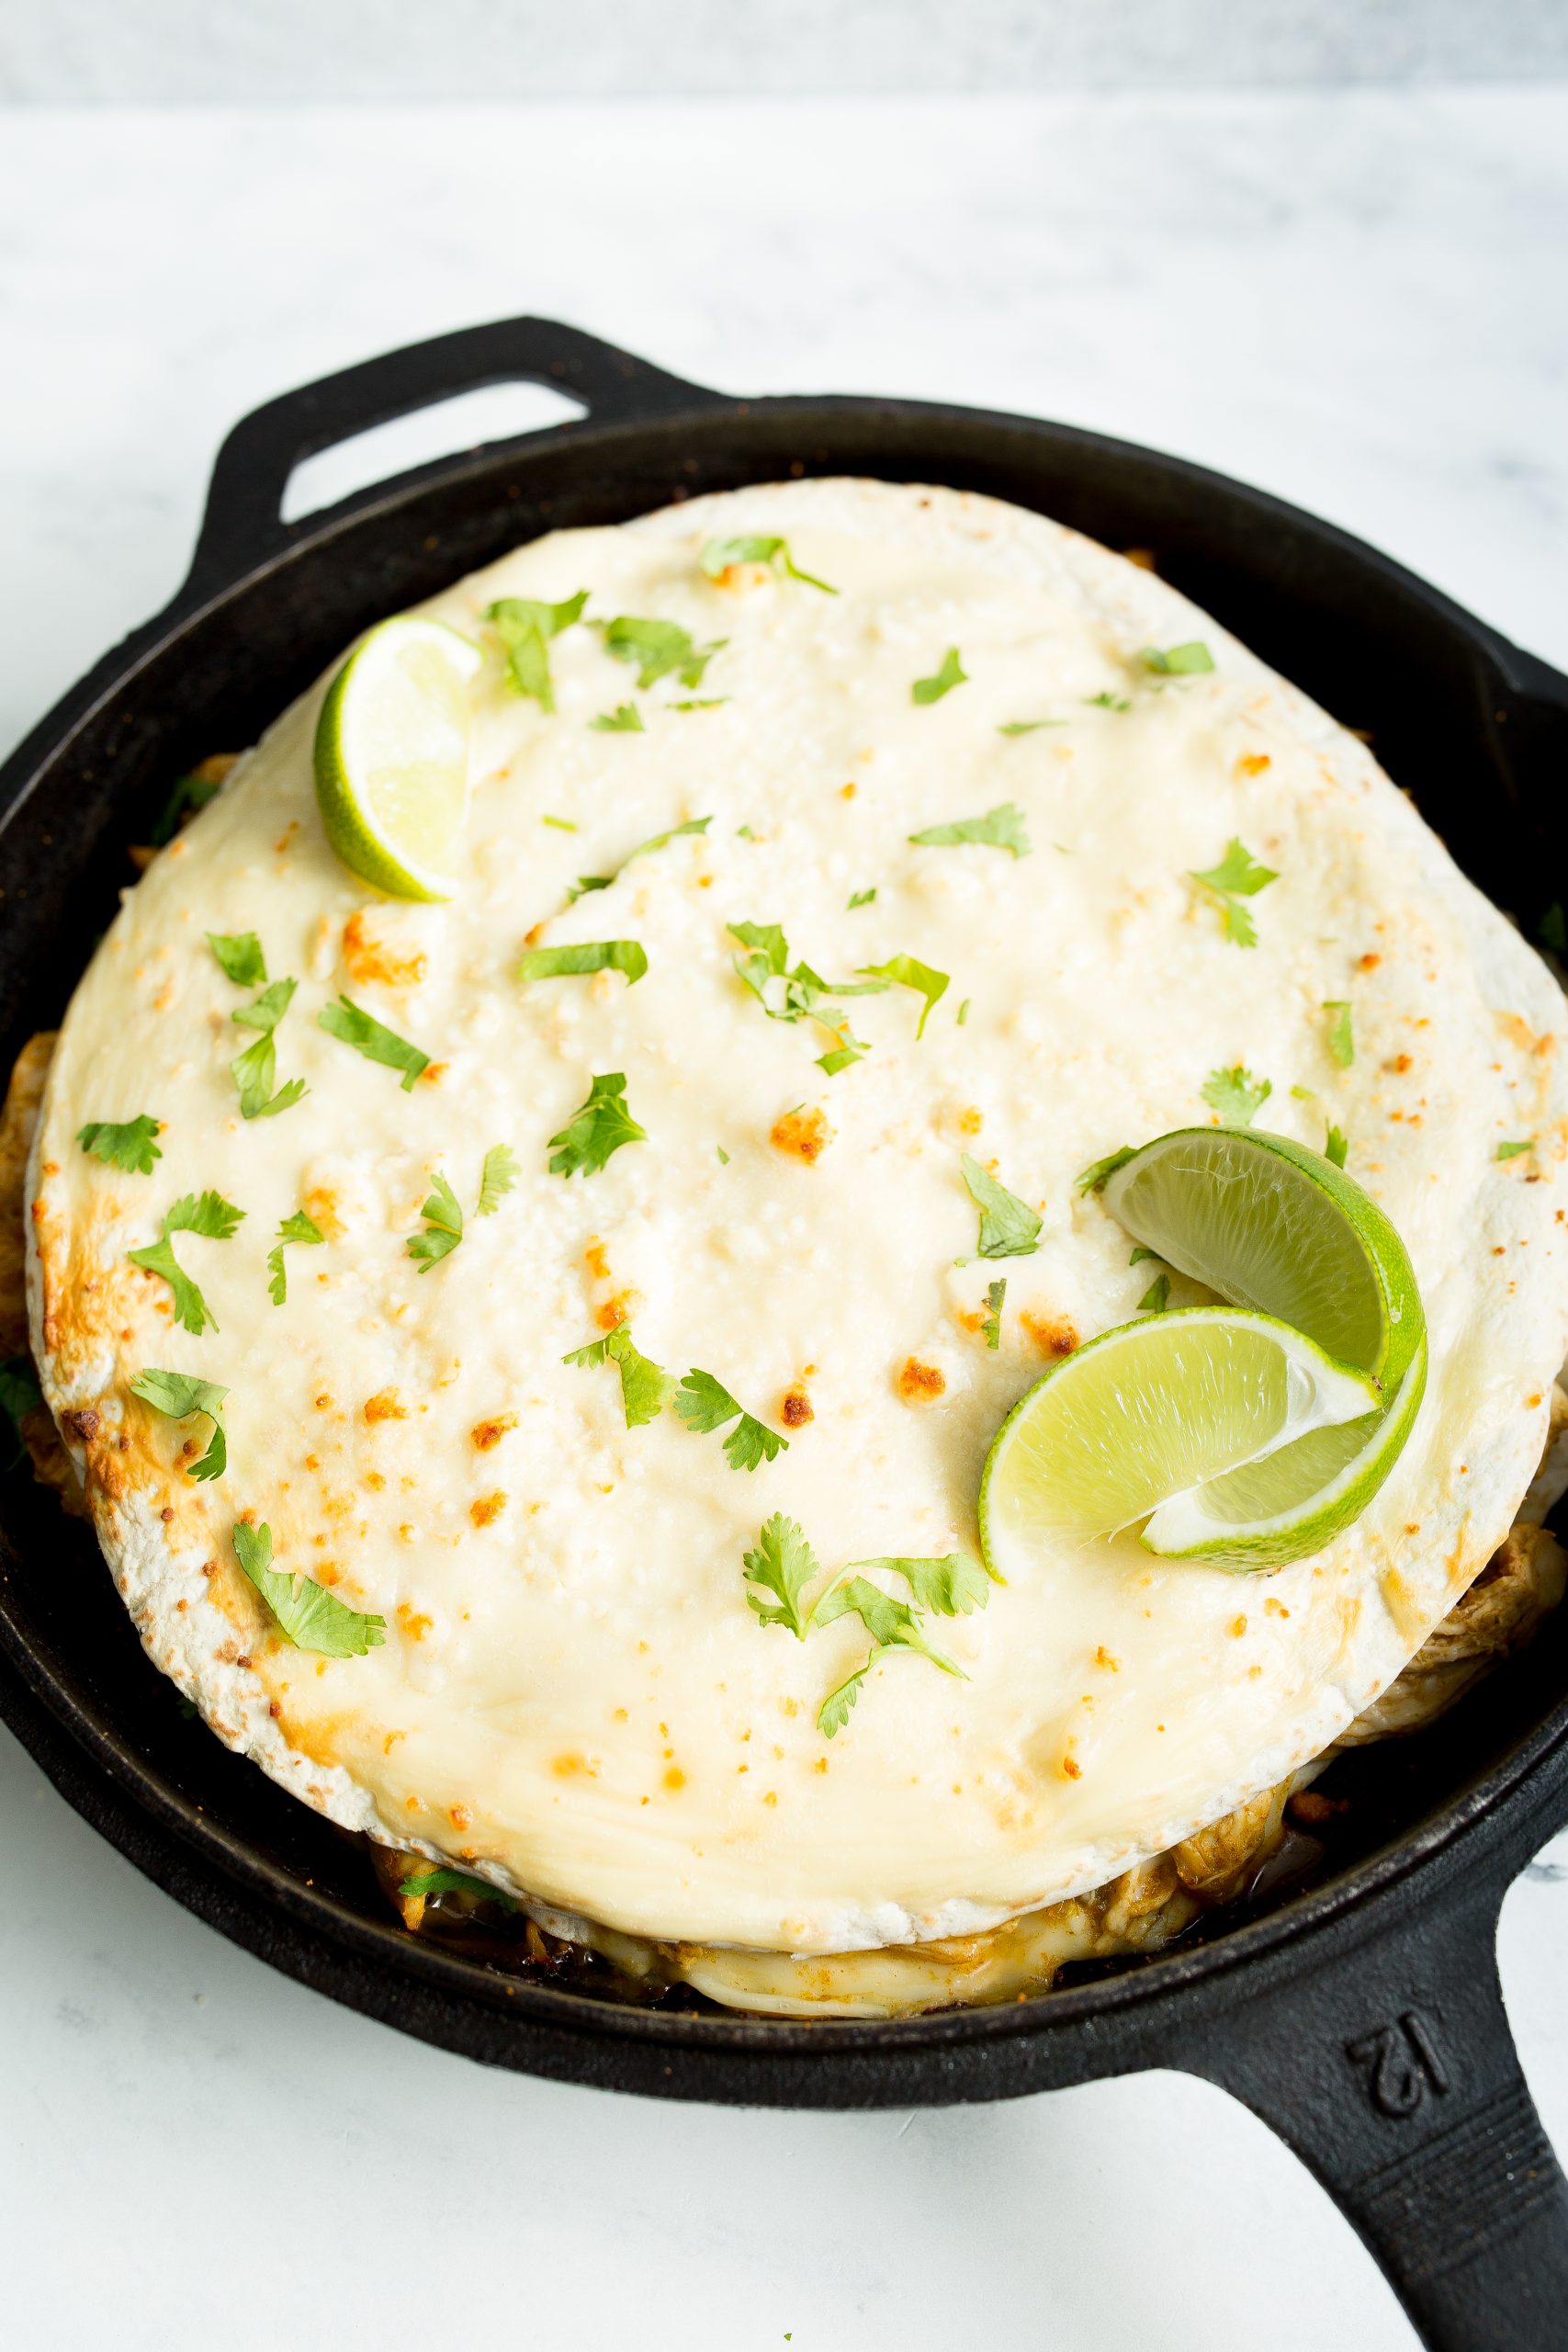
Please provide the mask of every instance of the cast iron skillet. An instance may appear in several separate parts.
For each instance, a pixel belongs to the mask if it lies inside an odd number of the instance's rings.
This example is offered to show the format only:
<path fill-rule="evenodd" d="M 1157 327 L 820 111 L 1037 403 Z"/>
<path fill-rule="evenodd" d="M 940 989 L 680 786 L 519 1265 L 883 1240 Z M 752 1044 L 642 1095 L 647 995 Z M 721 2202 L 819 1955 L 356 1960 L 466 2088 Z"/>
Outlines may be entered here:
<path fill-rule="evenodd" d="M 359 1853 L 180 1713 L 140 1648 L 88 1533 L 19 1475 L 0 1496 L 0 1708 L 58 1787 L 124 1853 L 200 1917 L 282 1969 L 377 2018 L 480 2061 L 599 2086 L 689 2099 L 831 2108 L 987 2100 L 1154 2066 L 1183 2067 L 1224 2086 L 1266 2119 L 1323 2180 L 1384 2267 L 1427 2344 L 1451 2352 L 1558 2346 L 1568 2333 L 1568 2190 L 1523 2083 L 1500 2000 L 1494 1938 L 1503 1892 L 1568 1815 L 1568 1626 L 1549 1631 L 1431 1734 L 1353 1762 L 1356 1801 L 1324 1882 L 1164 1956 L 1022 2005 L 887 2023 L 776 2021 L 636 2008 L 502 1975 L 390 1925 Z M 1481 886 L 1532 931 L 1547 902 L 1565 895 L 1547 832 L 1568 759 L 1568 683 L 1372 550 L 1269 498 L 1184 463 L 1060 424 L 864 397 L 738 401 L 684 383 L 566 326 L 524 319 L 475 329 L 381 357 L 268 403 L 222 446 L 190 575 L 168 609 L 106 658 L 39 727 L 0 774 L 0 1041 L 7 1059 L 32 1027 L 55 1022 L 171 778 L 207 752 L 244 745 L 361 628 L 548 527 L 615 522 L 685 495 L 794 474 L 855 473 L 976 488 L 1045 512 L 1112 545 L 1152 548 L 1163 572 L 1347 722 L 1372 730 L 1379 754 Z M 305 457 L 405 412 L 509 379 L 558 386 L 586 406 L 585 420 L 432 464 L 288 527 L 278 514 L 289 472 Z"/>

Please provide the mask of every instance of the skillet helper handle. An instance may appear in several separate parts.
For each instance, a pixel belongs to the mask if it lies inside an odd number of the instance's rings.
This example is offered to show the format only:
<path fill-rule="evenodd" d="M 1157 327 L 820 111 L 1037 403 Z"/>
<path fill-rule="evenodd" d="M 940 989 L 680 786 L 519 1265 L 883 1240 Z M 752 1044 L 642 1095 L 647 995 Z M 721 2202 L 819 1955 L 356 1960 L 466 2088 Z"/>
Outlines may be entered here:
<path fill-rule="evenodd" d="M 557 322 L 524 317 L 466 329 L 378 356 L 280 396 L 242 419 L 219 449 L 185 597 L 227 583 L 289 544 L 293 535 L 279 511 L 290 475 L 302 459 L 380 424 L 456 396 L 507 381 L 535 382 L 581 401 L 592 424 L 629 423 L 726 405 L 726 396 L 676 378 L 576 328 Z"/>
<path fill-rule="evenodd" d="M 1319 2178 L 1382 2266 L 1429 2352 L 1549 2352 L 1568 2344 L 1568 2188 L 1524 2081 L 1503 2003 L 1495 1951 L 1500 1890 L 1491 1883 L 1427 1905 L 1395 1928 L 1348 1949 L 1316 1979 L 1297 1973 L 1235 2001 L 1196 2056 L 1184 2050 L 1181 2062 L 1230 2091 L 1268 2122 Z"/>

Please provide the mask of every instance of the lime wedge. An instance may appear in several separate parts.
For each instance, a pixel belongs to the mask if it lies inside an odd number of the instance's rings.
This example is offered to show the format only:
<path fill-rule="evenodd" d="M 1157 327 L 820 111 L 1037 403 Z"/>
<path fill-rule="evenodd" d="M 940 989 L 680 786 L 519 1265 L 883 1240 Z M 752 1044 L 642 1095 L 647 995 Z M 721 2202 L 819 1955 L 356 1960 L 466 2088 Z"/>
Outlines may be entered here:
<path fill-rule="evenodd" d="M 424 900 L 445 899 L 455 888 L 451 866 L 467 805 L 469 721 L 468 687 L 483 661 L 479 649 L 456 631 L 425 617 L 400 616 L 371 629 L 337 673 L 323 703 L 315 738 L 314 763 L 318 804 L 332 848 L 353 873 L 392 897 Z"/>
<path fill-rule="evenodd" d="M 991 1447 L 979 1492 L 979 1528 L 987 1566 L 1003 1577 L 1029 1557 L 1043 1530 L 1095 1536 L 1125 1528 L 1171 1501 L 1311 1435 L 1365 1419 L 1378 1409 L 1379 1391 L 1371 1377 L 1333 1359 L 1307 1337 L 1269 1316 L 1226 1306 L 1171 1312 L 1112 1329 L 1053 1366 L 1014 1408 Z"/>
<path fill-rule="evenodd" d="M 1103 1187 L 1103 1204 L 1135 1240 L 1228 1302 L 1273 1316 L 1303 1332 L 1334 1357 L 1373 1375 L 1389 1396 L 1403 1380 L 1425 1334 L 1425 1319 L 1409 1256 L 1389 1219 L 1359 1184 L 1320 1155 L 1281 1136 L 1234 1127 L 1180 1129 L 1146 1145 L 1115 1172 Z"/>

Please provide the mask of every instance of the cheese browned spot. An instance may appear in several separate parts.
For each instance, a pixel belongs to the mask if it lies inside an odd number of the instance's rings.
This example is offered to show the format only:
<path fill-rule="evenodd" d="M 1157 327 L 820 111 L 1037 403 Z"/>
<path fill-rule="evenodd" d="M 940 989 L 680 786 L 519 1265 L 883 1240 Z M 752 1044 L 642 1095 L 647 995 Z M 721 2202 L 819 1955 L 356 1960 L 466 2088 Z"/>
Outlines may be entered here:
<path fill-rule="evenodd" d="M 771 1131 L 771 1140 L 780 1151 L 797 1158 L 808 1165 L 816 1163 L 832 1138 L 833 1130 L 821 1108 L 787 1111 L 776 1120 Z"/>
<path fill-rule="evenodd" d="M 910 1355 L 898 1371 L 897 1383 L 898 1393 L 907 1402 L 923 1402 L 934 1399 L 945 1391 L 946 1377 L 940 1368 Z"/>
<path fill-rule="evenodd" d="M 1020 1315 L 1021 1324 L 1042 1353 L 1058 1358 L 1071 1352 L 1079 1345 L 1079 1336 L 1071 1321 L 1064 1317 L 1026 1308 Z"/>
<path fill-rule="evenodd" d="M 502 1439 L 518 1426 L 518 1415 L 509 1412 L 476 1423 L 471 1431 L 471 1441 L 477 1451 L 482 1452 L 492 1450 Z"/>

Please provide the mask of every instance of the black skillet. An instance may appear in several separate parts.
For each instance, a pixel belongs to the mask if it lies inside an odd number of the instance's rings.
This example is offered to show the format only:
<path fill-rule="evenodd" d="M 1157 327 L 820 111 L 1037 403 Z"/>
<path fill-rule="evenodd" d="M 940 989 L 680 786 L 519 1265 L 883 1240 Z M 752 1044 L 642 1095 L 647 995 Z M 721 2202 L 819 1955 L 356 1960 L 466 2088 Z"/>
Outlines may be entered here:
<path fill-rule="evenodd" d="M 1494 1949 L 1499 1905 L 1512 1878 L 1568 1817 L 1568 1627 L 1552 1628 L 1433 1732 L 1334 1768 L 1355 1800 L 1311 1891 L 1281 1892 L 1170 1953 L 1020 2005 L 888 2023 L 792 2023 L 636 2007 L 509 1975 L 392 1926 L 358 1851 L 178 1713 L 168 1686 L 143 1657 L 89 1535 L 19 1474 L 0 1488 L 0 1710 L 66 1797 L 130 1858 L 197 1915 L 299 1979 L 390 2024 L 484 2062 L 613 2088 L 698 2100 L 831 2108 L 980 2101 L 1160 2065 L 1204 2075 L 1259 2112 L 1316 2173 L 1382 2263 L 1427 2345 L 1451 2352 L 1568 2344 L 1568 2191 L 1523 2081 L 1502 2007 Z M 1039 509 L 1113 546 L 1151 548 L 1163 573 L 1348 723 L 1371 730 L 1379 754 L 1482 888 L 1533 932 L 1550 901 L 1568 896 L 1551 845 L 1568 755 L 1568 683 L 1374 551 L 1267 496 L 1167 457 L 1053 424 L 900 401 L 812 397 L 742 401 L 686 384 L 566 326 L 525 319 L 471 330 L 377 359 L 271 402 L 237 426 L 221 449 L 190 575 L 168 609 L 111 653 L 45 719 L 0 772 L 0 1028 L 6 1061 L 31 1028 L 56 1021 L 172 777 L 209 752 L 243 745 L 362 628 L 550 527 L 615 522 L 689 494 L 795 474 L 851 473 L 972 487 Z M 586 407 L 584 420 L 441 460 L 288 526 L 279 502 L 299 460 L 381 422 L 474 388 L 518 379 L 560 388 Z"/>

